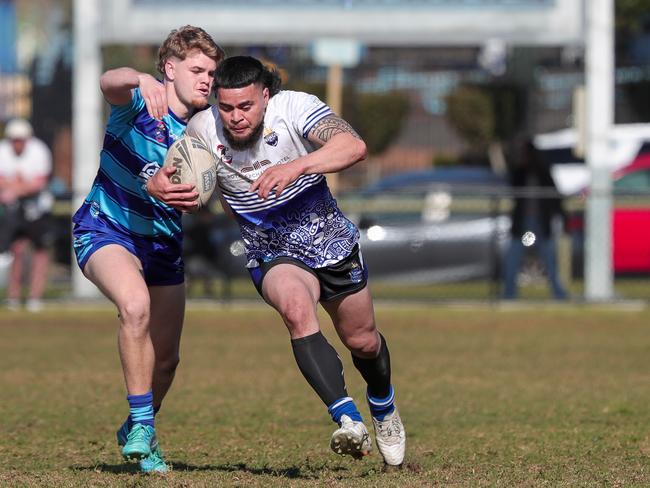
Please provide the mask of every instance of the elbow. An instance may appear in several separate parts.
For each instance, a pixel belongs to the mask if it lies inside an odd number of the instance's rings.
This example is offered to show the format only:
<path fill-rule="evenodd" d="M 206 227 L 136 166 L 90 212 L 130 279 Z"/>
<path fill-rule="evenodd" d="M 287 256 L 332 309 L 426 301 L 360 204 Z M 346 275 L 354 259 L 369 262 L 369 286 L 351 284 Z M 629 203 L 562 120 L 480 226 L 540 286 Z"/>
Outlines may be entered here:
<path fill-rule="evenodd" d="M 356 141 L 354 150 L 355 156 L 355 161 L 357 162 L 362 161 L 366 159 L 368 155 L 368 151 L 366 143 L 361 139 L 355 139 Z"/>
<path fill-rule="evenodd" d="M 99 81 L 99 84 L 101 92 L 104 93 L 107 91 L 108 85 L 108 81 L 109 77 L 108 76 L 108 72 L 102 74 Z"/>

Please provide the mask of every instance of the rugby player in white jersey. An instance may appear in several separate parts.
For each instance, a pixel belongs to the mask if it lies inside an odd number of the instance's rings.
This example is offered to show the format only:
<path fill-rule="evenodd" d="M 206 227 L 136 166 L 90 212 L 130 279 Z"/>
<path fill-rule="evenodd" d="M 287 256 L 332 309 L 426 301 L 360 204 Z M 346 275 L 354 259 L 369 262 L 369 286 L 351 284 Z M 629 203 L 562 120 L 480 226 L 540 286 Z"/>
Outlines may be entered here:
<path fill-rule="evenodd" d="M 171 32 L 159 49 L 158 67 L 162 80 L 127 67 L 109 70 L 100 77 L 100 89 L 112 107 L 101 152 L 99 170 L 89 194 L 73 218 L 74 249 L 78 263 L 84 274 L 116 305 L 120 321 L 118 345 L 126 386 L 130 415 L 117 432 L 117 439 L 125 459 L 140 459 L 140 469 L 145 472 L 160 472 L 168 470 L 157 443 L 154 417 L 171 385 L 179 359 L 179 347 L 184 315 L 185 295 L 182 249 L 181 211 L 198 196 L 191 185 L 180 186 L 187 191 L 188 203 L 170 196 L 175 209 L 151 198 L 145 188 L 148 178 L 162 167 L 168 149 L 184 132 L 190 116 L 208 105 L 215 68 L 225 53 L 202 28 L 185 26 Z"/>
<path fill-rule="evenodd" d="M 351 351 L 353 363 L 367 383 L 367 397 L 379 450 L 387 465 L 402 465 L 406 442 L 405 430 L 394 402 L 389 353 L 385 339 L 376 328 L 371 294 L 367 285 L 367 271 L 358 245 L 359 231 L 340 211 L 328 188 L 324 174 L 338 172 L 366 158 L 366 145 L 353 128 L 316 97 L 306 93 L 280 90 L 280 78 L 256 59 L 246 56 L 235 56 L 222 61 L 215 74 L 216 105 L 195 115 L 188 125 L 187 133 L 200 139 L 218 156 L 218 183 L 223 205 L 237 220 L 246 249 L 248 270 L 259 293 L 281 316 L 288 329 L 295 358 L 301 372 L 327 407 L 329 414 L 339 427 L 332 436 L 330 446 L 336 453 L 360 458 L 372 451 L 369 435 L 358 408 L 347 392 L 340 358 L 321 332 L 317 312 L 318 302 L 327 311 L 342 342 Z M 152 195 L 173 205 L 165 196 L 175 189 L 166 174 L 160 173 L 150 180 L 148 189 Z"/>

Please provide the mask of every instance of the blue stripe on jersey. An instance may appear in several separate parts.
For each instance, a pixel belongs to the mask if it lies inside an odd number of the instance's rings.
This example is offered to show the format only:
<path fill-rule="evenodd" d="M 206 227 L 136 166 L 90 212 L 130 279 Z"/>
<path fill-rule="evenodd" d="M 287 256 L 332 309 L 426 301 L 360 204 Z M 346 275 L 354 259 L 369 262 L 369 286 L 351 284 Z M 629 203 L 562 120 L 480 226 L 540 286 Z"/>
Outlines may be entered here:
<path fill-rule="evenodd" d="M 115 159 L 113 155 L 106 152 L 102 153 L 102 163 L 98 173 L 103 176 L 102 183 L 110 182 L 116 188 L 118 192 L 125 191 L 135 196 L 139 196 L 142 202 L 143 196 L 144 198 L 142 185 L 146 182 L 139 179 L 131 172 L 121 164 L 119 160 Z"/>
<path fill-rule="evenodd" d="M 328 115 L 333 113 L 330 108 L 326 105 L 322 105 L 308 116 L 303 129 L 303 137 L 307 138 L 310 130 L 312 129 L 314 125 Z"/>
<path fill-rule="evenodd" d="M 119 230 L 128 233 L 150 237 L 166 236 L 176 240 L 181 230 L 181 213 L 150 197 L 144 188 L 147 178 L 162 166 L 169 146 L 185 132 L 186 124 L 171 112 L 160 121 L 149 116 L 139 90 L 137 88 L 130 103 L 122 106 L 113 106 L 107 127 L 100 159 L 100 167 L 92 189 L 84 204 L 74 216 L 73 221 L 82 222 L 89 229 L 102 227 L 101 218 L 96 219 L 99 214 Z"/>
<path fill-rule="evenodd" d="M 107 134 L 105 138 L 105 143 L 102 152 L 109 155 L 130 171 L 133 175 L 138 176 L 141 170 L 149 161 L 127 144 L 125 140 L 116 139 Z M 161 154 L 165 155 L 167 151 L 166 147 L 160 149 Z M 144 155 L 151 151 L 143 151 Z"/>
<path fill-rule="evenodd" d="M 172 235 L 181 232 L 180 219 L 175 220 L 155 218 L 157 219 L 151 219 L 143 216 L 122 206 L 100 186 L 96 186 L 91 193 L 92 199 L 87 199 L 85 203 L 91 205 L 93 201 L 98 203 L 104 216 L 113 223 L 127 229 L 132 233 L 142 236 L 157 236 L 161 235 L 170 236 L 170 230 Z"/>
<path fill-rule="evenodd" d="M 147 195 L 147 199 L 143 200 L 142 196 L 138 193 L 132 193 L 123 188 L 106 174 L 103 169 L 100 169 L 90 193 L 86 199 L 89 201 L 93 199 L 93 194 L 96 188 L 101 188 L 115 201 L 121 206 L 136 212 L 146 218 L 154 220 L 169 220 L 173 222 L 178 220 L 179 213 L 171 207 L 169 207 Z"/>
<path fill-rule="evenodd" d="M 281 205 L 290 200 L 307 188 L 320 183 L 325 177 L 321 174 L 302 176 L 286 189 L 282 193 L 279 198 L 273 191 L 266 200 L 260 198 L 256 193 L 244 192 L 231 193 L 225 190 L 222 191 L 223 196 L 232 208 L 239 213 L 246 213 L 253 212 Z"/>

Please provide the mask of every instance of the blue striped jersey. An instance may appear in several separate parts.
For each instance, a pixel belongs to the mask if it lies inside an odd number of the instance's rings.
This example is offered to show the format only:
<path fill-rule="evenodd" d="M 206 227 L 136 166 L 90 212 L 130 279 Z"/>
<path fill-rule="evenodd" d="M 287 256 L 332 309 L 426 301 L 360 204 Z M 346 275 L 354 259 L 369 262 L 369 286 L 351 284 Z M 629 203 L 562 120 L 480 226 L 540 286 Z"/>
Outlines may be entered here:
<path fill-rule="evenodd" d="M 91 189 L 84 202 L 73 217 L 73 221 L 85 228 L 117 231 L 137 237 L 152 238 L 165 237 L 181 242 L 181 213 L 150 196 L 146 191 L 146 182 L 163 164 L 168 149 L 175 140 L 183 134 L 187 124 L 170 112 L 160 122 L 149 115 L 139 89 L 134 89 L 131 103 L 120 106 L 112 106 L 101 151 L 99 169 Z"/>
<path fill-rule="evenodd" d="M 313 268 L 325 267 L 341 261 L 351 253 L 360 235 L 356 226 L 344 216 L 330 192 L 324 174 L 301 175 L 278 196 L 273 191 L 266 200 L 249 191 L 250 184 L 268 168 L 290 162 L 317 149 L 307 138 L 314 125 L 332 113 L 331 109 L 316 97 L 305 93 L 284 90 L 270 98 L 265 114 L 262 137 L 249 149 L 241 151 L 230 148 L 223 134 L 223 126 L 216 106 L 196 114 L 188 124 L 188 133 L 201 139 L 213 152 L 219 162 L 217 172 L 219 190 L 237 218 L 246 250 L 249 269 L 279 257 L 290 257 L 298 259 Z"/>

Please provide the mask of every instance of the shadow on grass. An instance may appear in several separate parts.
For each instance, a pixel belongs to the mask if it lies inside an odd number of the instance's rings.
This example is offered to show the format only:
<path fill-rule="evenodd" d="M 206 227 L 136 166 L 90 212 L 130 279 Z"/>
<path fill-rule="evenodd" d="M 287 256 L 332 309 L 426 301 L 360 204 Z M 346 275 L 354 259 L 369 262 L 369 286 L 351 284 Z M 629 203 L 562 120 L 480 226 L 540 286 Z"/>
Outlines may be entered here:
<path fill-rule="evenodd" d="M 113 464 L 101 463 L 94 465 L 87 466 L 83 466 L 73 465 L 68 468 L 74 471 L 86 471 L 103 472 L 117 474 L 123 474 L 130 473 L 134 474 L 139 473 L 139 465 L 136 463 L 129 463 Z"/>
<path fill-rule="evenodd" d="M 266 466 L 262 467 L 249 466 L 245 463 L 227 464 L 213 464 L 195 465 L 178 462 L 171 462 L 172 472 L 198 472 L 202 471 L 239 472 L 243 472 L 255 475 L 264 475 L 290 479 L 318 479 L 323 471 L 334 472 L 347 470 L 347 468 L 339 466 L 327 466 L 324 464 L 320 466 L 299 466 L 295 465 L 287 467 L 281 467 L 275 468 Z M 88 466 L 70 466 L 70 469 L 77 471 L 86 471 L 103 472 L 117 474 L 133 473 L 134 474 L 139 473 L 138 464 L 134 463 L 111 464 L 101 463 L 100 464 Z"/>

